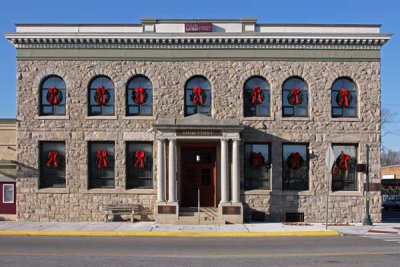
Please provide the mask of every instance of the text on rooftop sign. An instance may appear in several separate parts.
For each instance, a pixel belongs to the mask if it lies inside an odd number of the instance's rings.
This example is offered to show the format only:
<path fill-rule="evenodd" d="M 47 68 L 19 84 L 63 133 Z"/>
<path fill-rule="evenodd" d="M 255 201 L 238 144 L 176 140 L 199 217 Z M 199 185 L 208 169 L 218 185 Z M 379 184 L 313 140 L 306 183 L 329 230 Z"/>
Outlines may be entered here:
<path fill-rule="evenodd" d="M 212 32 L 212 23 L 185 23 L 185 32 Z"/>

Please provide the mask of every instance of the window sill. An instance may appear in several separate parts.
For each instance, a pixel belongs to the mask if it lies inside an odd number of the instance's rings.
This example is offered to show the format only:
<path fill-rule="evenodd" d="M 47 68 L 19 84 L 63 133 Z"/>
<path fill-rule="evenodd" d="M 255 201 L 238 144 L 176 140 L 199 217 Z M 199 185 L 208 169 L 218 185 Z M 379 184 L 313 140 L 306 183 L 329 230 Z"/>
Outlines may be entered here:
<path fill-rule="evenodd" d="M 59 116 L 53 115 L 49 116 L 35 116 L 35 119 L 42 120 L 68 120 L 70 119 L 69 115 L 61 115 Z"/>
<path fill-rule="evenodd" d="M 292 196 L 315 196 L 315 190 L 298 191 L 290 190 L 280 190 L 278 191 L 274 191 L 271 193 L 275 195 Z"/>
<path fill-rule="evenodd" d="M 154 189 L 153 188 L 149 189 L 140 188 L 136 188 L 134 189 L 126 189 L 125 193 L 132 194 L 143 194 L 152 195 L 156 193 Z"/>
<path fill-rule="evenodd" d="M 37 193 L 42 194 L 40 193 L 47 194 L 68 194 L 70 193 L 70 189 L 68 188 L 41 188 L 39 189 L 35 189 L 35 193 Z"/>
<path fill-rule="evenodd" d="M 359 197 L 363 196 L 363 192 L 357 191 L 336 191 L 334 192 L 330 191 L 329 194 L 331 196 L 361 196 Z"/>
<path fill-rule="evenodd" d="M 360 118 L 349 118 L 344 117 L 340 118 L 331 118 L 331 121 L 334 122 L 360 122 L 363 120 Z"/>
<path fill-rule="evenodd" d="M 86 116 L 85 119 L 88 120 L 117 120 L 117 116 Z"/>
<path fill-rule="evenodd" d="M 110 188 L 97 188 L 93 189 L 88 189 L 83 193 L 96 194 L 107 194 L 118 193 L 122 193 L 123 191 L 122 189 Z"/>
<path fill-rule="evenodd" d="M 127 120 L 155 120 L 156 118 L 156 116 L 123 116 L 122 119 Z"/>
<path fill-rule="evenodd" d="M 272 116 L 267 116 L 269 117 L 243 117 L 242 120 L 245 121 L 272 121 L 276 119 Z"/>
<path fill-rule="evenodd" d="M 281 121 L 312 121 L 312 118 L 310 117 L 283 117 L 282 116 Z"/>
<path fill-rule="evenodd" d="M 272 191 L 273 190 L 267 189 L 252 189 L 254 190 L 250 190 L 244 191 L 244 195 L 271 195 Z"/>

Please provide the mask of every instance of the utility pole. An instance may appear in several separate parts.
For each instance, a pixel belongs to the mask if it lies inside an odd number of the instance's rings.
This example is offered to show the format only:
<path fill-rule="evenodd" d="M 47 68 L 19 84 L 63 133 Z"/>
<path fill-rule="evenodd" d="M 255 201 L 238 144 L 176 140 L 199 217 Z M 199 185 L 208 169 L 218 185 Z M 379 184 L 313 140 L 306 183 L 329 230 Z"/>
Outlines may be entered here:
<path fill-rule="evenodd" d="M 366 178 L 365 194 L 366 198 L 366 212 L 365 219 L 363 225 L 372 225 L 372 222 L 370 217 L 369 208 L 370 204 L 369 185 L 369 166 L 370 168 L 369 161 L 369 150 L 370 148 L 368 144 L 366 146 L 366 172 L 365 170 Z"/>

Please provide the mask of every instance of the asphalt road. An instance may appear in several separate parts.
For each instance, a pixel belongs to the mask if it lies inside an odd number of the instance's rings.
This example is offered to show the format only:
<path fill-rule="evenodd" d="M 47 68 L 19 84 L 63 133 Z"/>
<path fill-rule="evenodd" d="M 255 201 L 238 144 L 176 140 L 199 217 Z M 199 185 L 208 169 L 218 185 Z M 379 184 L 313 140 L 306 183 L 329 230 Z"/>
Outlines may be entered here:
<path fill-rule="evenodd" d="M 87 267 L 94 266 L 98 267 L 107 266 L 161 266 L 165 267 L 188 266 L 249 266 L 253 267 L 262 266 L 364 266 L 397 266 L 400 259 L 400 245 L 396 242 L 389 242 L 358 237 L 295 237 L 239 238 L 178 238 L 164 237 L 160 238 L 92 237 L 58 237 L 0 236 L 0 266 L 16 266 L 20 267 L 29 266 L 83 266 Z"/>

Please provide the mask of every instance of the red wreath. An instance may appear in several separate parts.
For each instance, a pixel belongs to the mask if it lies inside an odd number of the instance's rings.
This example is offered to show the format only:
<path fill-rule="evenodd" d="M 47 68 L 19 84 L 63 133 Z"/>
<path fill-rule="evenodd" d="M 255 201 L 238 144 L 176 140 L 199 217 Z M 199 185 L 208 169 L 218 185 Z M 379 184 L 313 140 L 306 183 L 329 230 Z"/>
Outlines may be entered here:
<path fill-rule="evenodd" d="M 203 105 L 206 99 L 206 96 L 204 90 L 199 86 L 195 86 L 194 85 L 193 90 L 191 97 L 192 103 L 196 105 Z"/>
<path fill-rule="evenodd" d="M 262 104 L 265 98 L 263 93 L 260 87 L 261 86 L 255 86 L 252 90 L 251 103 L 254 105 Z"/>
<path fill-rule="evenodd" d="M 257 166 L 261 168 L 263 168 L 265 165 L 265 160 L 261 152 L 255 153 L 256 152 L 252 152 L 250 158 L 250 160 L 252 168 L 256 168 Z"/>
<path fill-rule="evenodd" d="M 349 90 L 345 88 L 341 88 L 343 89 L 340 89 L 336 97 L 336 101 L 339 106 L 343 108 L 348 108 L 352 100 L 352 96 Z"/>
<path fill-rule="evenodd" d="M 347 171 L 349 171 L 349 168 L 351 157 L 350 155 L 346 154 L 342 151 L 340 155 L 337 160 L 337 164 L 338 168 L 343 170 L 344 168 Z"/>
<path fill-rule="evenodd" d="M 57 105 L 61 102 L 63 97 L 62 94 L 61 90 L 55 87 L 51 87 L 50 89 L 49 87 L 46 97 L 47 101 L 52 105 Z"/>
<path fill-rule="evenodd" d="M 111 96 L 110 95 L 109 90 L 104 87 L 105 86 L 100 86 L 96 88 L 95 97 L 94 95 L 95 101 L 98 105 L 106 105 L 109 101 Z"/>
<path fill-rule="evenodd" d="M 139 165 L 142 170 L 145 166 L 145 152 L 142 150 L 138 150 L 135 152 L 135 156 L 136 162 L 135 160 L 134 168 L 138 168 Z"/>
<path fill-rule="evenodd" d="M 60 166 L 60 157 L 57 151 L 53 150 L 48 153 L 48 159 L 47 164 L 46 164 L 48 168 L 52 167 L 57 168 Z"/>
<path fill-rule="evenodd" d="M 147 96 L 148 96 L 145 89 L 142 87 L 136 87 L 134 93 L 134 95 L 132 97 L 135 104 L 139 105 L 144 104 L 147 100 Z"/>
<path fill-rule="evenodd" d="M 293 87 L 290 92 L 288 96 L 288 102 L 292 105 L 298 105 L 302 104 L 303 100 L 303 95 L 299 87 Z"/>
<path fill-rule="evenodd" d="M 96 158 L 98 162 L 98 169 L 104 168 L 108 168 L 109 166 L 107 151 L 105 150 L 99 150 L 98 149 Z"/>
<path fill-rule="evenodd" d="M 301 156 L 299 152 L 292 152 L 287 159 L 287 165 L 290 169 L 295 170 L 301 169 L 304 163 L 304 159 Z"/>

